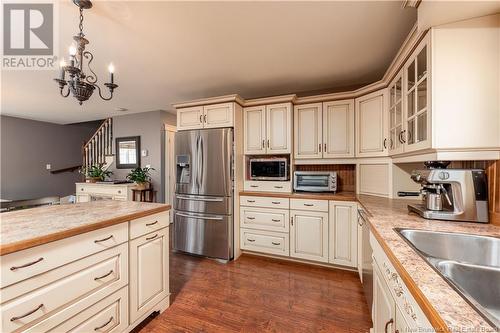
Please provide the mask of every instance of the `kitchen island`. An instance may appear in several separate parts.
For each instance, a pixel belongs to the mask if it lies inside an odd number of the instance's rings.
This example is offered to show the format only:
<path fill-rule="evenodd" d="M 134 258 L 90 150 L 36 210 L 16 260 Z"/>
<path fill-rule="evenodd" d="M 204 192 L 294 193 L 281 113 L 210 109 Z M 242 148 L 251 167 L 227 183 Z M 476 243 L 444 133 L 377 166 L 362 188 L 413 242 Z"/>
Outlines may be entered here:
<path fill-rule="evenodd" d="M 152 313 L 164 311 L 169 305 L 169 254 L 168 249 L 169 205 L 134 202 L 108 201 L 97 201 L 71 205 L 49 206 L 1 214 L 0 233 L 1 275 L 0 282 L 0 314 L 2 318 L 1 332 L 25 331 L 30 332 L 65 331 L 72 330 L 86 332 L 91 331 L 128 332 Z"/>

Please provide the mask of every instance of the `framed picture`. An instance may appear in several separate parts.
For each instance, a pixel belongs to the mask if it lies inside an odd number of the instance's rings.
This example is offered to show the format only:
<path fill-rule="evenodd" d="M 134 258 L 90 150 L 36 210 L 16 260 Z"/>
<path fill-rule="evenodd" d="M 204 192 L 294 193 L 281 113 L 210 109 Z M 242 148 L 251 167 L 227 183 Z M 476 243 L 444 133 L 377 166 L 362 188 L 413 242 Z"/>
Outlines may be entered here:
<path fill-rule="evenodd" d="M 116 169 L 131 169 L 136 168 L 140 166 L 140 136 L 132 136 L 130 137 L 126 137 L 116 138 Z"/>

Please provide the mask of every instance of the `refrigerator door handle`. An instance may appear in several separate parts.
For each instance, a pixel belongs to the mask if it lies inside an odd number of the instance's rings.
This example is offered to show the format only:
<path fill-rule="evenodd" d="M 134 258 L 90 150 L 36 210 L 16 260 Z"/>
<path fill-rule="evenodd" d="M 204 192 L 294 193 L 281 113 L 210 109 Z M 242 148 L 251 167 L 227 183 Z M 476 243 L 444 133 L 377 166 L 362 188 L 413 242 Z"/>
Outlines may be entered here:
<path fill-rule="evenodd" d="M 176 197 L 177 199 L 186 200 L 202 201 L 209 202 L 222 202 L 225 200 L 222 198 L 207 198 L 192 196 L 187 196 L 177 195 Z"/>
<path fill-rule="evenodd" d="M 191 218 L 205 220 L 223 220 L 223 217 L 219 216 L 211 216 L 213 217 L 208 216 L 204 216 L 190 215 L 177 212 L 176 211 L 175 215 L 188 218 Z"/>

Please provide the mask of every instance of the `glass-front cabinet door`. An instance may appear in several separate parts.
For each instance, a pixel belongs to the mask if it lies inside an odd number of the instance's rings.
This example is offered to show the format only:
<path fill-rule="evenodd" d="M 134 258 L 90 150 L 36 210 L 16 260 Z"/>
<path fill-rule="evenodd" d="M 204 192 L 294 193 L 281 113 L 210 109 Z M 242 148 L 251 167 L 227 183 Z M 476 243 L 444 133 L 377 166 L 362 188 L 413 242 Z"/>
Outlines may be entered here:
<path fill-rule="evenodd" d="M 415 51 L 413 56 L 409 60 L 404 69 L 404 82 L 403 87 L 404 91 L 405 115 L 405 127 L 399 141 L 404 142 L 404 152 L 422 149 L 430 147 L 431 140 L 430 135 L 430 113 L 429 58 L 430 56 L 428 44 L 425 39 Z"/>
<path fill-rule="evenodd" d="M 403 141 L 402 137 L 404 129 L 403 114 L 402 82 L 402 74 L 399 74 L 394 80 L 389 87 L 389 121 L 390 125 L 389 127 L 390 133 L 389 142 L 387 143 L 389 151 L 391 155 L 396 154 L 403 152 Z"/>

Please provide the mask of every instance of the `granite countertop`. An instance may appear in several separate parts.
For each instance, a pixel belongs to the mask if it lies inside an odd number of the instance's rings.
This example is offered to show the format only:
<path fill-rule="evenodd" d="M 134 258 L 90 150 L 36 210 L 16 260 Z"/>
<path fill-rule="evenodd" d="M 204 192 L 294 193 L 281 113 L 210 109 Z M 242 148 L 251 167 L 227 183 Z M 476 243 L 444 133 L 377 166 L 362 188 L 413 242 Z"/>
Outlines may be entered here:
<path fill-rule="evenodd" d="M 343 191 L 335 193 L 324 193 L 304 192 L 283 193 L 273 192 L 259 192 L 241 191 L 239 196 L 253 196 L 272 197 L 291 198 L 300 199 L 323 200 L 353 201 L 357 201 L 355 192 Z"/>
<path fill-rule="evenodd" d="M 498 332 L 487 322 L 421 257 L 395 232 L 392 228 L 410 228 L 437 231 L 455 232 L 500 237 L 500 226 L 489 224 L 427 220 L 415 214 L 408 213 L 407 206 L 412 201 L 400 199 L 387 199 L 364 195 L 359 195 L 358 200 L 368 214 L 368 219 L 374 234 L 407 285 L 415 298 L 435 328 L 441 328 L 450 332 Z M 435 314 L 441 319 L 441 323 L 432 320 Z M 411 289 L 410 286 L 417 286 Z"/>
<path fill-rule="evenodd" d="M 169 210 L 171 205 L 152 203 L 125 201 L 96 201 L 85 203 L 48 206 L 9 212 L 0 214 L 0 255 L 3 255 L 76 235 L 145 216 Z"/>

